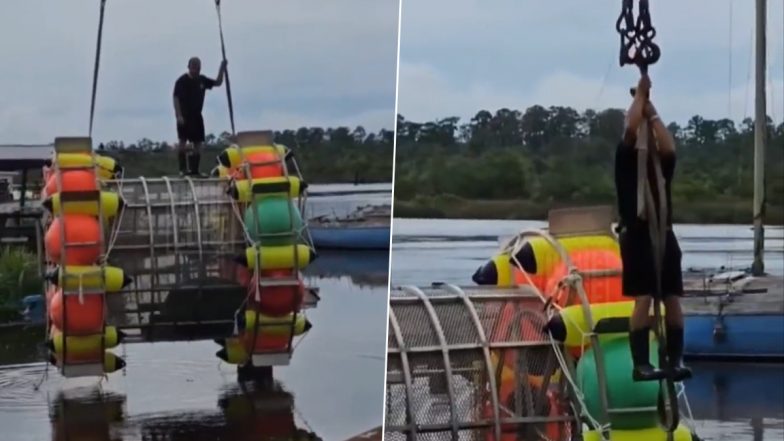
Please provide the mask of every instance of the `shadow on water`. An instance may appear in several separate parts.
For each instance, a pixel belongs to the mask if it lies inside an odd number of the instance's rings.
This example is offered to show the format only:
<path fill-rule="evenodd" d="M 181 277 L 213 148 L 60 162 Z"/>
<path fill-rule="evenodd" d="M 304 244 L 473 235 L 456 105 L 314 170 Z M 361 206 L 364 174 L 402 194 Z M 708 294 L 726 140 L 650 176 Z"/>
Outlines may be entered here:
<path fill-rule="evenodd" d="M 295 419 L 294 397 L 279 385 L 271 388 L 261 388 L 249 382 L 229 387 L 218 398 L 215 408 L 210 410 L 129 417 L 126 411 L 126 397 L 122 394 L 101 392 L 98 388 L 70 390 L 68 394 L 60 392 L 50 404 L 49 409 L 53 441 L 120 441 L 140 439 L 147 441 L 170 441 L 243 440 L 266 441 L 285 439 L 308 440 L 322 440 L 316 434 L 302 427 Z"/>
<path fill-rule="evenodd" d="M 0 329 L 0 441 L 76 440 L 81 441 L 269 440 L 278 439 L 315 440 L 319 439 L 340 440 L 382 425 L 383 416 L 384 347 L 388 253 L 324 253 L 305 272 L 309 283 L 319 287 L 321 300 L 317 308 L 305 311 L 315 327 L 300 340 L 290 365 L 274 369 L 275 388 L 263 388 L 237 381 L 236 366 L 220 362 L 214 355 L 218 347 L 210 340 L 201 341 L 122 344 L 112 351 L 127 361 L 124 371 L 111 374 L 98 385 L 98 378 L 64 380 L 52 367 L 43 362 L 43 353 L 38 350 L 44 338 L 43 327 L 17 327 Z M 48 376 L 39 390 L 35 388 L 46 372 Z"/>

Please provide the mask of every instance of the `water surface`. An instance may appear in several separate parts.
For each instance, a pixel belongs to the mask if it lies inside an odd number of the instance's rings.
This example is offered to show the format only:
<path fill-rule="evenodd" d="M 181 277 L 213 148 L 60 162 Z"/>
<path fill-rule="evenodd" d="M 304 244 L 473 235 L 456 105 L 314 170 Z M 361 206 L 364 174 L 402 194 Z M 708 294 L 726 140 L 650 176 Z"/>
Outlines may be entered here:
<path fill-rule="evenodd" d="M 784 366 L 763 364 L 704 363 L 691 363 L 695 377 L 685 384 L 698 435 L 707 440 L 724 441 L 784 441 Z M 393 240 L 391 270 L 391 284 L 395 286 L 411 284 L 421 286 L 437 281 L 465 285 L 474 285 L 471 279 L 473 272 L 499 250 L 499 237 L 509 237 L 524 229 L 543 228 L 547 223 L 535 221 L 396 219 L 393 224 Z M 744 267 L 751 264 L 753 256 L 753 231 L 747 226 L 725 225 L 674 225 L 683 253 L 683 267 L 698 270 L 709 269 L 723 266 Z M 784 230 L 780 227 L 766 227 L 765 254 L 766 270 L 773 274 L 784 275 Z"/>

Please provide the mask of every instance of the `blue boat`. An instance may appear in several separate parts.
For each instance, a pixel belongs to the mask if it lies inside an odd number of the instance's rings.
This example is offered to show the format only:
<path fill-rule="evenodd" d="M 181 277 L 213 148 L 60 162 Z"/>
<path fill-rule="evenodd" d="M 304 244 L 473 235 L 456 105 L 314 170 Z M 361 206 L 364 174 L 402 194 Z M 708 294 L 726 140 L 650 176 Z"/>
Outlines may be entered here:
<path fill-rule="evenodd" d="M 781 278 L 773 276 L 754 277 L 745 272 L 732 271 L 716 275 L 702 281 L 693 280 L 702 287 L 697 290 L 687 289 L 687 295 L 682 301 L 685 319 L 685 357 L 693 359 L 784 361 L 784 285 Z"/>
<path fill-rule="evenodd" d="M 367 210 L 359 210 L 345 217 L 327 216 L 320 216 L 309 220 L 309 229 L 314 246 L 318 249 L 389 250 L 390 241 L 390 221 L 391 213 L 388 207 L 375 206 Z"/>

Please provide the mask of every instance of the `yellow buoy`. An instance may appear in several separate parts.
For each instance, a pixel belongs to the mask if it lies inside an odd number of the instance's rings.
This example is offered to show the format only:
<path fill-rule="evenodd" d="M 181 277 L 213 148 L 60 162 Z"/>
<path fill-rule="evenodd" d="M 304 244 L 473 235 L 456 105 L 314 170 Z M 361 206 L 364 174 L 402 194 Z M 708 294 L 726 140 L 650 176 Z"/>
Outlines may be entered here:
<path fill-rule="evenodd" d="M 259 253 L 261 256 L 260 266 L 260 270 L 290 269 L 295 266 L 295 245 L 284 245 L 280 246 L 270 246 L 248 247 L 245 252 L 244 256 L 239 260 L 250 269 L 254 269 L 256 265 L 256 257 Z M 296 266 L 299 270 L 305 267 L 315 258 L 316 254 L 309 249 L 306 245 L 298 244 L 296 247 L 297 259 Z"/>
<path fill-rule="evenodd" d="M 227 168 L 233 168 L 239 166 L 245 157 L 257 153 L 273 153 L 277 155 L 281 158 L 285 158 L 288 150 L 285 146 L 276 143 L 274 146 L 270 145 L 264 146 L 251 146 L 240 148 L 236 146 L 231 146 L 225 149 L 218 157 L 219 164 Z"/>
<path fill-rule="evenodd" d="M 260 324 L 258 328 L 260 335 L 291 335 L 292 314 L 280 317 L 271 317 L 258 313 Z M 294 323 L 294 335 L 298 336 L 309 330 L 312 326 L 310 322 L 306 319 L 304 315 L 297 313 Z M 256 312 L 251 310 L 246 310 L 245 317 L 244 329 L 252 329 L 256 324 Z"/>
<path fill-rule="evenodd" d="M 104 373 L 111 373 L 121 369 L 126 366 L 126 362 L 120 357 L 109 351 L 105 351 L 103 358 L 103 367 Z M 57 365 L 58 361 L 57 357 L 53 354 L 50 354 L 49 359 L 49 363 L 53 365 Z M 70 352 L 70 349 L 67 350 Z"/>
<path fill-rule="evenodd" d="M 98 216 L 98 204 L 97 200 L 67 201 L 62 205 L 61 200 L 60 193 L 56 193 L 46 199 L 41 203 L 44 207 L 55 215 L 61 214 L 62 207 L 64 204 L 66 214 L 84 214 Z M 102 191 L 100 194 L 100 201 L 102 216 L 106 219 L 115 217 L 124 206 L 124 200 L 115 192 Z"/>
<path fill-rule="evenodd" d="M 78 168 L 89 167 L 94 165 L 97 167 L 100 179 L 112 179 L 118 176 L 123 168 L 118 164 L 116 160 L 110 157 L 96 154 L 74 153 L 59 153 L 55 158 L 60 169 Z"/>
<path fill-rule="evenodd" d="M 590 340 L 587 334 L 591 331 L 586 322 L 583 306 L 578 304 L 570 306 L 564 308 L 549 321 L 548 326 L 556 340 L 563 341 L 566 347 L 573 348 L 578 348 L 589 344 Z M 634 301 L 594 304 L 590 305 L 591 317 L 595 327 L 604 319 L 623 319 L 627 320 L 631 317 L 634 307 Z M 608 340 L 629 335 L 627 330 L 616 333 L 604 333 L 599 335 L 600 341 Z M 662 313 L 664 313 L 664 308 L 662 304 Z"/>
<path fill-rule="evenodd" d="M 125 275 L 123 269 L 117 267 L 105 266 L 101 275 L 101 266 L 66 266 L 67 280 L 64 287 L 66 291 L 73 290 L 78 290 L 80 286 L 84 289 L 94 289 L 103 287 L 106 292 L 116 292 L 121 290 L 134 281 L 129 276 Z M 63 282 L 64 276 L 59 267 L 51 271 L 46 275 L 46 279 L 59 286 L 63 287 Z"/>
<path fill-rule="evenodd" d="M 535 264 L 536 270 L 533 274 L 548 276 L 555 266 L 561 261 L 560 256 L 554 247 L 545 239 L 541 237 L 533 237 L 528 239 L 521 252 L 533 252 L 533 257 Z M 592 235 L 588 236 L 565 237 L 557 240 L 568 253 L 585 250 L 608 250 L 620 256 L 620 252 L 619 245 L 615 238 L 607 235 Z M 518 260 L 522 261 L 528 259 L 522 259 L 518 251 Z"/>
<path fill-rule="evenodd" d="M 125 335 L 122 331 L 117 330 L 115 326 L 106 326 L 103 335 L 98 334 L 94 335 L 78 336 L 66 336 L 66 345 L 65 349 L 68 356 L 90 355 L 101 348 L 101 339 L 104 338 L 104 349 L 116 347 L 124 339 Z M 62 332 L 53 326 L 47 345 L 58 357 L 63 357 L 63 337 Z"/>
<path fill-rule="evenodd" d="M 246 362 L 249 357 L 242 340 L 238 337 L 229 337 L 221 341 L 215 340 L 224 347 L 216 353 L 217 357 L 226 362 L 232 364 L 242 364 Z"/>
<path fill-rule="evenodd" d="M 292 176 L 288 177 L 278 177 L 253 179 L 252 182 L 245 179 L 241 180 L 235 180 L 232 184 L 229 193 L 234 199 L 244 203 L 250 202 L 254 198 L 274 196 L 286 196 L 294 198 L 299 197 L 304 189 L 307 188 L 307 184 L 303 182 L 297 177 Z M 270 190 L 255 194 L 252 193 L 252 186 L 266 187 Z M 289 183 L 288 191 L 275 189 L 286 182 Z"/>
<path fill-rule="evenodd" d="M 666 431 L 659 427 L 651 427 L 651 428 L 632 430 L 610 430 L 610 441 L 665 441 L 668 439 Z M 692 441 L 693 437 L 691 431 L 681 422 L 673 434 L 674 441 Z M 603 439 L 600 432 L 592 430 L 583 432 L 583 437 L 584 441 L 599 441 Z"/>

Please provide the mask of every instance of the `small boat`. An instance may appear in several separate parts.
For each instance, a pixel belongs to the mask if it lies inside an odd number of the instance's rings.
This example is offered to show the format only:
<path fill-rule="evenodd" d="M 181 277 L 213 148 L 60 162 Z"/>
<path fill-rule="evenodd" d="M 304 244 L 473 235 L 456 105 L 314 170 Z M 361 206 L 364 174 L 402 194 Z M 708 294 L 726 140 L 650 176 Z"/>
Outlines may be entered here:
<path fill-rule="evenodd" d="M 756 277 L 745 271 L 732 270 L 701 278 L 691 278 L 686 273 L 684 279 L 686 295 L 682 300 L 685 322 L 684 354 L 688 358 L 722 360 L 758 360 L 775 361 L 784 360 L 784 278 L 767 275 Z"/>
<path fill-rule="evenodd" d="M 314 245 L 317 249 L 357 249 L 361 250 L 388 249 L 390 241 L 390 223 L 391 211 L 389 206 L 364 206 L 344 217 L 340 217 L 332 215 L 323 215 L 309 219 L 309 229 Z"/>

